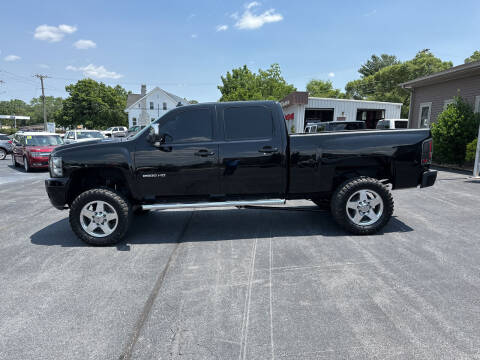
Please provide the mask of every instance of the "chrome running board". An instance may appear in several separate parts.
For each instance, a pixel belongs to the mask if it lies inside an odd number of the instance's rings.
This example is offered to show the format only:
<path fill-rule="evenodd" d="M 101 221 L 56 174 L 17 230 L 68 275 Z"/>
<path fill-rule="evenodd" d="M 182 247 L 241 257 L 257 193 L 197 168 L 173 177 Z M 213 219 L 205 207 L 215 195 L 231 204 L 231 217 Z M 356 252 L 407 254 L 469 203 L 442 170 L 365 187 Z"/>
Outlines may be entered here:
<path fill-rule="evenodd" d="M 146 205 L 142 205 L 142 210 L 168 209 L 194 208 L 222 207 L 242 206 L 255 205 L 272 205 L 285 204 L 286 200 L 284 199 L 267 199 L 263 200 L 243 201 L 235 201 L 213 202 L 185 203 L 167 203 Z"/>

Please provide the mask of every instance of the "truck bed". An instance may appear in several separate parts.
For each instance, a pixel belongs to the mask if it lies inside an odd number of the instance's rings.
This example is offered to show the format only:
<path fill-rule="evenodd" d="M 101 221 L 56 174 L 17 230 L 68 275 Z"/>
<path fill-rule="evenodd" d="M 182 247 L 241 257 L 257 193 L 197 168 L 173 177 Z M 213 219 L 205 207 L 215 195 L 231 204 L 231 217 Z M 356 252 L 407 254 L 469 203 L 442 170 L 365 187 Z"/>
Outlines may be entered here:
<path fill-rule="evenodd" d="M 337 182 L 352 175 L 359 176 L 368 176 L 387 179 L 391 182 L 394 189 L 415 187 L 419 184 L 424 168 L 421 164 L 421 151 L 423 142 L 432 136 L 429 129 L 405 129 L 407 130 L 353 131 L 307 134 L 295 134 L 289 136 L 290 158 L 289 191 L 292 195 L 311 192 L 329 193 Z"/>

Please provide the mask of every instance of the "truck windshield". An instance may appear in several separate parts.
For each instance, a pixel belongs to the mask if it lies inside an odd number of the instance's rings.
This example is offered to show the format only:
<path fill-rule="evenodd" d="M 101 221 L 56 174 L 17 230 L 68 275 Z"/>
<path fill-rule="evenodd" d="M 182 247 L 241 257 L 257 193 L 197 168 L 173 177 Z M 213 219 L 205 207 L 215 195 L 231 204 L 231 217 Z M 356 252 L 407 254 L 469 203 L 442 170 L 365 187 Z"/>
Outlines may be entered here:
<path fill-rule="evenodd" d="M 59 145 L 63 144 L 63 141 L 60 136 L 56 135 L 33 135 L 31 136 L 26 136 L 25 138 L 25 142 L 26 146 L 46 146 Z"/>

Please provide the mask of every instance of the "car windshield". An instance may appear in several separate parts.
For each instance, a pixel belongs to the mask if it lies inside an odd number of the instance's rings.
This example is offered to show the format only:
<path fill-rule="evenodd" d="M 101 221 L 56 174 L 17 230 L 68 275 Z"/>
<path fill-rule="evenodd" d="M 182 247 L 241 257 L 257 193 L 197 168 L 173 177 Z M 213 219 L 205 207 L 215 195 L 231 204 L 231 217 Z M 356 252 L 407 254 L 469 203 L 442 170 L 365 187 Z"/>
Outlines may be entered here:
<path fill-rule="evenodd" d="M 107 131 L 112 131 L 113 129 L 113 127 L 111 127 L 106 130 Z"/>
<path fill-rule="evenodd" d="M 63 141 L 61 137 L 57 135 L 29 135 L 25 136 L 25 142 L 26 146 L 46 146 L 59 145 L 63 144 Z"/>
<path fill-rule="evenodd" d="M 77 132 L 77 139 L 90 139 L 88 138 L 94 139 L 99 138 L 103 138 L 103 136 L 100 132 L 94 131 L 87 131 L 89 132 L 84 131 L 82 132 Z"/>

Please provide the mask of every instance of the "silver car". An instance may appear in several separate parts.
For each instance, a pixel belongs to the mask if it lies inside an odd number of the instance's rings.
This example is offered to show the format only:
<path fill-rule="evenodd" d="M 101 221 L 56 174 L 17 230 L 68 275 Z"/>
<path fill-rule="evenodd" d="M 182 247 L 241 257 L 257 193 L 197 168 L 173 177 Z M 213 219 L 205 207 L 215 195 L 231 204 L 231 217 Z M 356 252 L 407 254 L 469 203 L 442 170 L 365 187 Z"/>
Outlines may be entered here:
<path fill-rule="evenodd" d="M 12 149 L 13 145 L 12 146 L 12 141 L 8 136 L 4 134 L 0 134 L 0 160 L 1 160 L 5 159 L 7 155 L 12 153 Z"/>
<path fill-rule="evenodd" d="M 67 132 L 64 136 L 64 143 L 67 144 L 81 142 L 89 141 L 98 140 L 104 139 L 104 135 L 99 131 L 95 130 L 72 130 Z"/>

